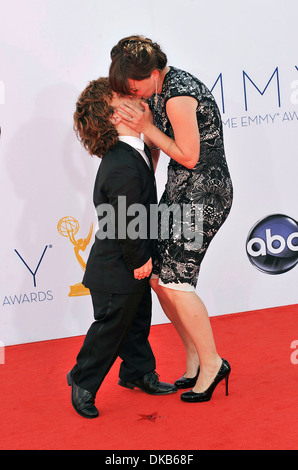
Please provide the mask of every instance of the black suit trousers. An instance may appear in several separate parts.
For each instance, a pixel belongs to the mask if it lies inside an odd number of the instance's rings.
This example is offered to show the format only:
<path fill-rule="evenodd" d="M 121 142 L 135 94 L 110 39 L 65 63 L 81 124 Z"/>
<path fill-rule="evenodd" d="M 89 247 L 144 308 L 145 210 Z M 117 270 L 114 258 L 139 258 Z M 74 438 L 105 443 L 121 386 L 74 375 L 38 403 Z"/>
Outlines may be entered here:
<path fill-rule="evenodd" d="M 119 376 L 124 380 L 133 381 L 154 370 L 156 366 L 154 356 L 148 340 L 151 323 L 152 300 L 150 286 L 146 283 L 142 292 L 124 294 L 102 293 L 91 290 L 91 295 L 95 319 L 88 331 L 81 349 L 77 357 L 77 362 L 71 372 L 72 378 L 77 385 L 95 395 L 107 374 L 119 355 L 122 360 Z"/>

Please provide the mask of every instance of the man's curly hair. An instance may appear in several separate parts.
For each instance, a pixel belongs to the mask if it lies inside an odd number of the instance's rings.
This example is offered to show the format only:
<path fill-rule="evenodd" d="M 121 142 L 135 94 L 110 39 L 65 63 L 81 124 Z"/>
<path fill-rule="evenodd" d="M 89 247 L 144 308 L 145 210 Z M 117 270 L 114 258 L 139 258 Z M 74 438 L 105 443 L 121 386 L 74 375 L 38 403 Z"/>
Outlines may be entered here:
<path fill-rule="evenodd" d="M 101 77 L 96 80 L 91 81 L 79 97 L 76 106 L 76 110 L 74 114 L 74 130 L 79 140 L 90 155 L 94 155 L 101 157 L 111 148 L 115 146 L 118 141 L 118 134 L 116 129 L 110 120 L 114 113 L 114 109 L 111 105 L 111 101 L 113 97 L 112 91 L 109 83 L 109 79 L 105 77 Z"/>

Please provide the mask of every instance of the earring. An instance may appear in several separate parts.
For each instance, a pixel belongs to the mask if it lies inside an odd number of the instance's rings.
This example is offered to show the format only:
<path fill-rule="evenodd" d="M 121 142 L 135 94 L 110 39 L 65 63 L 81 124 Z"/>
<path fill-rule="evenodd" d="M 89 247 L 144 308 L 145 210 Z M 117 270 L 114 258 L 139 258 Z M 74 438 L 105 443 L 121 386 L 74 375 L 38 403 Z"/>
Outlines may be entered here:
<path fill-rule="evenodd" d="M 155 105 L 156 107 L 158 103 L 158 99 L 157 86 L 157 79 L 155 82 L 156 86 L 155 95 Z"/>

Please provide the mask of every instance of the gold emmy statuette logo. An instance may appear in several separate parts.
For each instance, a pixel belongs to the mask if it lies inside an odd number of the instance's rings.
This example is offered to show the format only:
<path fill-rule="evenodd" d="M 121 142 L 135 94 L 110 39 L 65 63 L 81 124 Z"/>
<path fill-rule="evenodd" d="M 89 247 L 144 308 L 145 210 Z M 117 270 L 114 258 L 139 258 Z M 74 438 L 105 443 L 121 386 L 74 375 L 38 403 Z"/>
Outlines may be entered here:
<path fill-rule="evenodd" d="M 65 217 L 60 219 L 57 225 L 58 232 L 64 237 L 68 237 L 74 247 L 75 257 L 76 255 L 77 260 L 84 271 L 86 268 L 86 264 L 80 254 L 80 250 L 84 252 L 90 241 L 93 229 L 93 223 L 91 224 L 89 233 L 86 239 L 80 239 L 76 240 L 75 237 L 79 230 L 79 223 L 75 218 L 71 217 Z M 69 296 L 76 296 L 89 295 L 90 291 L 81 283 L 70 286 Z"/>

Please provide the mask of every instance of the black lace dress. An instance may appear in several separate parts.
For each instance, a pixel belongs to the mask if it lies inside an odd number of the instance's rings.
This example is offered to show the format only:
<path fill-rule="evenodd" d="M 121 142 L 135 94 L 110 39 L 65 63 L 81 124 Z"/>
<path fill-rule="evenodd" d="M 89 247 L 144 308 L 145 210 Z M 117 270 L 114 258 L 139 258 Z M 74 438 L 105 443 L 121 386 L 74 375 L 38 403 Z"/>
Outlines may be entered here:
<path fill-rule="evenodd" d="M 198 101 L 197 118 L 200 135 L 200 158 L 194 169 L 188 169 L 172 159 L 169 161 L 167 183 L 159 204 L 159 211 L 166 216 L 161 216 L 159 222 L 159 233 L 156 258 L 154 261 L 153 274 L 159 275 L 160 283 L 170 288 L 187 291 L 195 289 L 202 260 L 211 241 L 228 216 L 232 205 L 233 189 L 224 149 L 222 123 L 219 110 L 213 96 L 202 82 L 187 72 L 171 67 L 165 77 L 161 93 L 157 98 L 157 103 L 154 95 L 147 101 L 154 114 L 155 123 L 158 128 L 170 137 L 174 138 L 173 130 L 166 113 L 166 101 L 174 97 L 181 96 L 192 96 Z M 169 221 L 169 231 L 165 226 Z"/>

